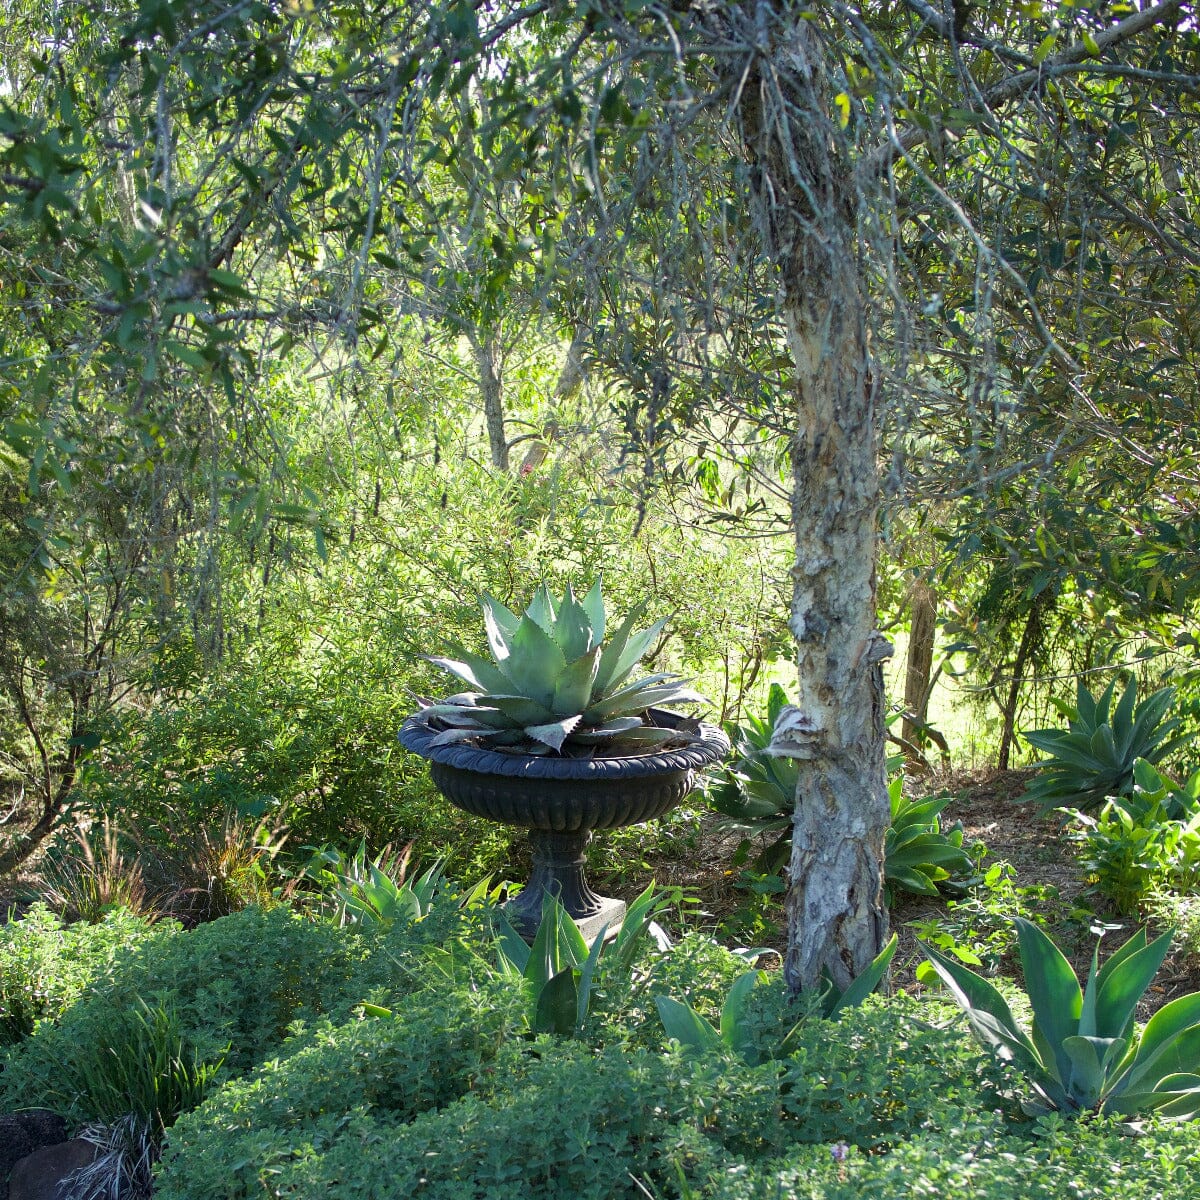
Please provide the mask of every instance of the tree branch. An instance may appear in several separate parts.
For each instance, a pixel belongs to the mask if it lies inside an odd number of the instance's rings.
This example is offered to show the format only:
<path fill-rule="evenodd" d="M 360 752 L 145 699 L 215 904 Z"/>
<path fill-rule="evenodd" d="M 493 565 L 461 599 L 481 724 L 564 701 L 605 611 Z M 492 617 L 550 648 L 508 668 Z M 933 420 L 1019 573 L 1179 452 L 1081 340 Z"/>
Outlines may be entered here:
<path fill-rule="evenodd" d="M 1114 65 L 1097 63 L 1092 67 L 1087 62 L 1097 50 L 1101 55 L 1138 35 L 1179 15 L 1183 0 L 1166 0 L 1162 3 L 1133 14 L 1109 29 L 1096 34 L 1089 45 L 1081 40 L 1041 63 L 1018 72 L 984 90 L 981 95 L 984 108 L 989 111 L 1021 96 L 1030 88 L 1057 74 L 1094 69 L 1099 73 L 1110 73 Z M 882 170 L 898 155 L 903 156 L 928 141 L 934 131 L 911 126 L 900 132 L 893 131 L 892 138 L 864 158 L 860 170 L 872 176 Z M 917 0 L 905 0 L 906 4 L 919 12 L 930 7 Z M 939 18 L 938 32 L 944 31 L 945 22 Z"/>

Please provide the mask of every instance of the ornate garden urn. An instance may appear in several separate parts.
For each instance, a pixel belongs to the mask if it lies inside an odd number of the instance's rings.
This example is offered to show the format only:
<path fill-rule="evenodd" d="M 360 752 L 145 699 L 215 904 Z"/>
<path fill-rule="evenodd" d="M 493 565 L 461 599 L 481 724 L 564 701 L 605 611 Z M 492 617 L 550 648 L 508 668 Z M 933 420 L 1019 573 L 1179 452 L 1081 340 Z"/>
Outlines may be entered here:
<path fill-rule="evenodd" d="M 539 923 L 544 893 L 555 894 L 589 941 L 606 925 L 614 933 L 625 915 L 625 902 L 594 893 L 585 876 L 585 850 L 594 832 L 652 820 L 665 814 L 690 793 L 698 770 L 725 757 L 731 744 L 718 727 L 686 720 L 673 712 L 650 710 L 655 725 L 681 729 L 681 745 L 646 752 L 581 756 L 521 753 L 518 748 L 493 749 L 465 743 L 431 745 L 441 729 L 436 718 L 420 712 L 405 720 L 398 737 L 403 746 L 429 760 L 433 782 L 450 802 L 468 813 L 528 829 L 533 853 L 533 871 L 522 891 L 505 905 L 509 918 L 522 935 L 531 939 Z"/>

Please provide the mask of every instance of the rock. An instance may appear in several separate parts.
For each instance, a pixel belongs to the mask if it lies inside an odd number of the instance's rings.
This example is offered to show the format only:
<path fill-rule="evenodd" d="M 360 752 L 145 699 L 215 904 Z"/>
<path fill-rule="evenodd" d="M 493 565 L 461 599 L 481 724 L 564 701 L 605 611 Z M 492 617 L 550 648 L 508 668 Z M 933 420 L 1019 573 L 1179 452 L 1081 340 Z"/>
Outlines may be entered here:
<path fill-rule="evenodd" d="M 53 1145 L 65 1141 L 67 1137 L 66 1123 L 62 1117 L 48 1109 L 31 1109 L 20 1112 L 0 1115 L 0 1198 L 5 1195 L 5 1187 L 13 1168 L 17 1162 L 42 1146 Z"/>
<path fill-rule="evenodd" d="M 82 1139 L 73 1139 L 48 1146 L 44 1146 L 23 1158 L 14 1166 L 9 1182 L 8 1200 L 72 1200 L 73 1189 L 63 1186 L 65 1180 L 74 1172 L 91 1163 L 98 1151 L 93 1144 Z"/>

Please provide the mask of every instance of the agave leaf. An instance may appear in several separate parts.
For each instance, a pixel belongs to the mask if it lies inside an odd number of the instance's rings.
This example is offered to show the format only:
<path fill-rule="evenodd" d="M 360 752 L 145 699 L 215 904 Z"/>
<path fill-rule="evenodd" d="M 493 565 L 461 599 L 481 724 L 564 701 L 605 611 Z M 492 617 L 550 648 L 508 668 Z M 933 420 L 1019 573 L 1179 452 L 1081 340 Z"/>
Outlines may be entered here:
<path fill-rule="evenodd" d="M 768 692 L 766 722 L 765 720 L 767 739 L 769 740 L 770 732 L 773 728 L 782 710 L 789 702 L 786 692 L 780 684 L 772 683 Z"/>
<path fill-rule="evenodd" d="M 504 909 L 498 909 L 497 927 L 497 945 L 499 952 L 511 962 L 522 975 L 527 967 L 531 952 L 530 947 L 512 925 Z"/>
<path fill-rule="evenodd" d="M 485 628 L 490 649 L 496 661 L 501 662 L 508 657 L 511 651 L 511 641 L 519 624 L 519 617 L 498 600 L 485 591 L 481 600 L 484 616 Z"/>
<path fill-rule="evenodd" d="M 533 1025 L 534 1032 L 546 1032 L 564 1036 L 570 1035 L 575 1027 L 579 998 L 574 967 L 567 966 L 553 976 L 538 990 Z"/>
<path fill-rule="evenodd" d="M 1077 689 L 1075 713 L 1072 723 L 1077 721 L 1093 729 L 1099 722 L 1097 715 L 1097 703 L 1090 691 L 1085 685 L 1081 678 L 1077 682 Z M 1111 699 L 1111 686 L 1107 695 Z"/>
<path fill-rule="evenodd" d="M 1096 761 L 1104 766 L 1118 767 L 1122 764 L 1118 756 L 1112 728 L 1108 725 L 1100 725 L 1093 734 L 1090 743 L 1090 749 Z"/>
<path fill-rule="evenodd" d="M 595 648 L 598 644 L 589 614 L 575 599 L 569 585 L 558 611 L 553 634 L 568 662 L 579 659 Z"/>
<path fill-rule="evenodd" d="M 642 601 L 632 609 L 618 628 L 605 642 L 596 683 L 597 694 L 604 694 L 616 684 L 613 679 L 615 668 L 625 649 L 634 627 L 645 611 L 646 602 Z"/>
<path fill-rule="evenodd" d="M 663 629 L 666 623 L 665 619 L 656 623 L 648 629 L 640 632 L 632 632 L 632 622 L 628 619 L 606 645 L 597 678 L 597 690 L 604 696 L 620 686 L 637 665 Z M 640 617 L 640 608 L 634 612 Z"/>
<path fill-rule="evenodd" d="M 628 970 L 637 951 L 639 943 L 655 917 L 665 905 L 665 900 L 657 891 L 653 881 L 628 907 L 622 924 L 613 942 L 610 953 L 617 965 L 623 970 Z"/>
<path fill-rule="evenodd" d="M 429 656 L 428 661 L 457 676 L 477 691 L 482 693 L 507 691 L 509 687 L 507 678 L 491 661 L 462 650 L 457 658 L 450 658 Z"/>
<path fill-rule="evenodd" d="M 1074 1105 L 1082 1109 L 1090 1109 L 1097 1104 L 1104 1090 L 1105 1074 L 1101 1060 L 1112 1048 L 1113 1044 L 1105 1040 L 1073 1035 L 1064 1040 L 1062 1048 L 1068 1065 L 1062 1079 L 1064 1086 Z"/>
<path fill-rule="evenodd" d="M 1162 964 L 1169 950 L 1172 935 L 1169 931 L 1147 945 L 1143 931 L 1140 939 L 1130 938 L 1135 947 L 1125 954 L 1126 947 L 1122 947 L 1115 965 L 1109 960 L 1097 977 L 1096 1032 L 1101 1037 L 1128 1037 L 1131 1029 L 1137 1004 Z"/>
<path fill-rule="evenodd" d="M 847 987 L 834 1001 L 825 1015 L 829 1018 L 835 1018 L 842 1010 L 858 1006 L 876 989 L 886 973 L 898 946 L 898 935 L 893 933 L 888 942 L 871 962 Z"/>
<path fill-rule="evenodd" d="M 705 698 L 677 677 L 668 675 L 658 682 L 659 676 L 650 676 L 623 687 L 589 706 L 584 717 L 589 721 L 603 720 L 613 716 L 640 713 L 651 707 L 683 703 L 706 703 Z"/>
<path fill-rule="evenodd" d="M 1099 701 L 1095 703 L 1092 725 L 1095 729 L 1109 722 L 1109 715 L 1117 681 L 1115 677 L 1109 684 Z M 1082 692 L 1090 698 L 1090 694 L 1081 682 L 1079 686 Z"/>
<path fill-rule="evenodd" d="M 631 748 L 659 745 L 672 741 L 680 741 L 681 733 L 674 729 L 649 726 L 643 724 L 626 732 L 604 738 L 596 737 L 594 729 L 589 737 L 576 739 L 590 744 L 602 744 L 619 740 L 622 745 L 627 745 Z"/>
<path fill-rule="evenodd" d="M 581 1029 L 587 1016 L 591 997 L 593 980 L 600 956 L 603 951 L 608 927 L 606 923 L 593 940 L 588 955 L 581 968 L 578 983 L 577 1005 L 575 1021 L 576 1030 Z"/>
<path fill-rule="evenodd" d="M 1200 1111 L 1200 1076 L 1190 1073 L 1181 1073 L 1165 1078 L 1150 1091 L 1117 1093 L 1107 1097 L 1101 1109 L 1106 1114 L 1132 1115 L 1156 1111 L 1160 1116 L 1176 1120 L 1193 1119 Z"/>
<path fill-rule="evenodd" d="M 722 1044 L 720 1035 L 714 1026 L 686 1003 L 666 996 L 655 996 L 655 1003 L 667 1036 L 677 1041 L 685 1047 L 703 1052 L 717 1051 Z"/>
<path fill-rule="evenodd" d="M 1167 686 L 1154 692 L 1138 705 L 1134 716 L 1131 731 L 1131 744 L 1136 747 L 1149 740 L 1155 730 L 1163 720 L 1175 697 L 1175 688 Z"/>
<path fill-rule="evenodd" d="M 593 646 L 602 644 L 605 638 L 606 626 L 606 617 L 605 608 L 602 592 L 602 581 L 599 576 L 592 585 L 587 594 L 580 603 L 588 617 L 593 633 Z"/>
<path fill-rule="evenodd" d="M 1065 1081 L 1069 1067 L 1069 1058 L 1063 1049 L 1065 1039 L 1078 1033 L 1082 1004 L 1082 994 L 1077 977 L 1066 959 L 1051 940 L 1038 926 L 1024 918 L 1018 917 L 1013 919 L 1018 931 L 1019 950 L 1026 987 L 1033 1012 L 1033 1029 L 1035 1043 L 1039 1032 L 1043 1035 L 1054 1058 L 1059 1078 Z"/>
<path fill-rule="evenodd" d="M 525 616 L 537 624 L 542 631 L 549 637 L 553 636 L 554 626 L 556 617 L 553 599 L 546 584 L 542 582 L 537 588 L 525 612 Z"/>
<path fill-rule="evenodd" d="M 484 697 L 489 707 L 499 712 L 509 727 L 522 728 L 528 725 L 552 722 L 556 718 L 556 714 L 552 708 L 521 695 L 490 694 Z"/>
<path fill-rule="evenodd" d="M 553 707 L 557 715 L 582 714 L 588 707 L 597 673 L 601 651 L 599 646 L 570 662 L 556 680 L 553 701 Z"/>
<path fill-rule="evenodd" d="M 477 728 L 480 723 L 480 716 L 485 710 L 476 705 L 462 705 L 445 703 L 427 705 L 422 710 L 425 715 L 439 718 L 442 722 L 454 726 Z"/>
<path fill-rule="evenodd" d="M 720 1038 L 724 1045 L 744 1058 L 751 1047 L 752 1036 L 743 1017 L 747 998 L 760 979 L 766 979 L 765 972 L 753 970 L 742 975 L 734 982 L 723 1005 L 720 1020 Z"/>
<path fill-rule="evenodd" d="M 488 690 L 503 693 L 509 693 L 527 697 L 552 709 L 556 681 L 566 667 L 566 661 L 560 647 L 538 622 L 527 615 L 522 618 L 512 639 L 510 656 L 501 664 L 501 670 L 507 680 L 506 686 Z"/>
<path fill-rule="evenodd" d="M 1128 757 L 1135 731 L 1135 726 L 1133 718 L 1136 699 L 1136 683 L 1131 676 L 1113 714 L 1111 725 L 1119 756 L 1122 761 Z"/>
<path fill-rule="evenodd" d="M 455 727 L 438 733 L 427 743 L 431 747 L 439 747 L 469 740 L 476 737 L 486 736 L 489 731 L 480 727 Z"/>
<path fill-rule="evenodd" d="M 540 922 L 523 973 L 539 989 L 566 967 L 579 967 L 587 958 L 588 948 L 578 927 L 558 900 L 548 892 L 543 895 Z"/>
<path fill-rule="evenodd" d="M 1092 749 L 1091 738 L 1081 734 L 1065 734 L 1060 731 L 1026 731 L 1022 736 L 1037 749 L 1052 755 L 1052 759 L 1042 761 L 1035 765 L 1040 769 L 1057 766 L 1055 760 L 1088 770 L 1094 770 L 1098 764 Z"/>
<path fill-rule="evenodd" d="M 572 736 L 573 743 L 581 745 L 596 745 L 614 740 L 643 725 L 642 718 L 631 716 L 612 719 L 597 726 L 582 726 Z"/>
<path fill-rule="evenodd" d="M 1159 1086 L 1170 1099 L 1160 1105 L 1155 1110 L 1160 1118 L 1179 1121 L 1194 1119 L 1200 1112 L 1200 1076 L 1190 1073 L 1179 1073 L 1163 1080 Z"/>
<path fill-rule="evenodd" d="M 1154 1075 L 1172 1069 L 1164 1064 L 1175 1063 L 1174 1069 L 1196 1069 L 1200 1062 L 1200 1056 L 1189 1062 L 1183 1060 L 1190 1053 L 1196 1053 L 1195 1030 L 1200 1029 L 1200 993 L 1193 993 L 1173 1000 L 1153 1014 L 1143 1030 L 1136 1054 L 1126 1077 L 1122 1081 L 1122 1087 L 1136 1087 L 1144 1081 L 1153 1082 Z"/>
<path fill-rule="evenodd" d="M 1080 1036 L 1089 1037 L 1097 1036 L 1097 1025 L 1096 1010 L 1098 987 L 1098 967 L 1099 939 L 1093 952 L 1083 996 L 1078 1027 Z"/>
<path fill-rule="evenodd" d="M 926 944 L 932 965 L 950 991 L 956 1002 L 965 1012 L 980 1041 L 995 1050 L 1002 1059 L 1017 1058 L 1023 1065 L 1027 1064 L 1032 1073 L 1044 1073 L 1044 1066 L 1032 1042 L 1017 1024 L 1003 996 L 988 982 Z"/>
<path fill-rule="evenodd" d="M 561 751 L 563 743 L 581 721 L 581 716 L 577 714 L 548 724 L 525 726 L 525 732 L 530 738 L 547 746 L 554 752 Z"/>

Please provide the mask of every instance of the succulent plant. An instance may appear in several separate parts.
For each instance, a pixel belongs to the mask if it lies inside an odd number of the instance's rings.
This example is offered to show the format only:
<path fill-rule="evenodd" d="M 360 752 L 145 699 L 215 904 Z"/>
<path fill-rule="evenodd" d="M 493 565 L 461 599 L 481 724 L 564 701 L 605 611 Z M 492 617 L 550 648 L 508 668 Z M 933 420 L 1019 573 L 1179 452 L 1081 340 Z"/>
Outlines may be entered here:
<path fill-rule="evenodd" d="M 647 710 L 654 706 L 705 701 L 682 678 L 665 672 L 628 680 L 666 622 L 660 621 L 645 630 L 634 632 L 645 606 L 639 605 L 605 642 L 606 618 L 600 580 L 578 601 L 569 585 L 557 606 L 544 583 L 538 589 L 521 617 L 485 592 L 482 605 L 491 659 L 461 651 L 456 658 L 433 657 L 429 660 L 466 682 L 472 690 L 454 695 L 439 703 L 423 702 L 424 714 L 444 727 L 430 745 L 476 740 L 492 746 L 519 746 L 524 752 L 542 754 L 578 747 L 641 747 L 681 739 L 680 728 L 660 728 L 647 722 Z"/>

